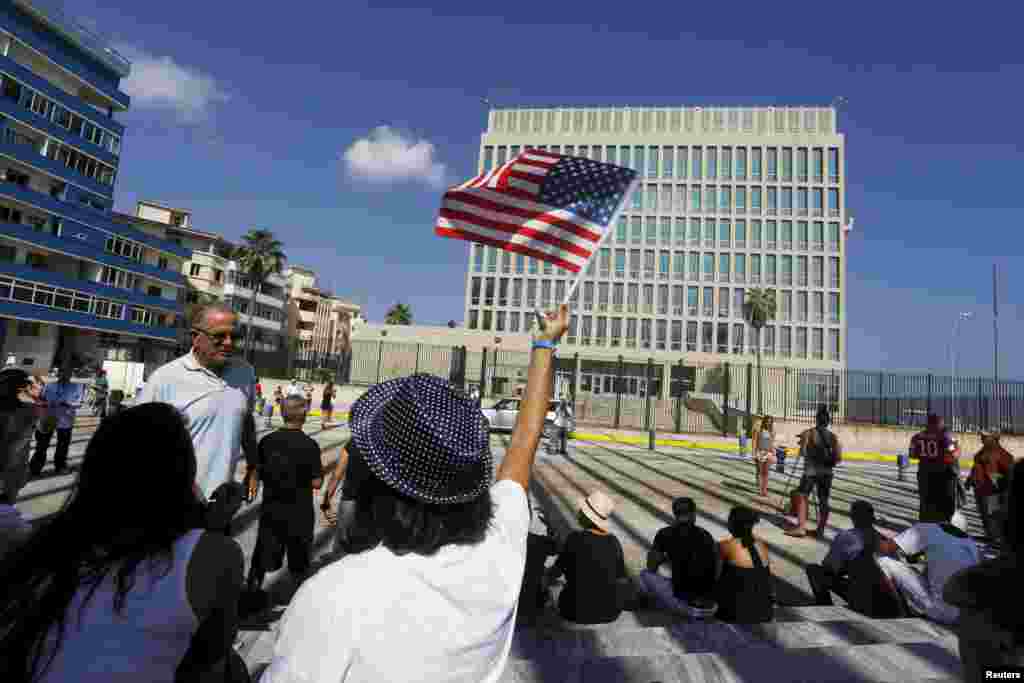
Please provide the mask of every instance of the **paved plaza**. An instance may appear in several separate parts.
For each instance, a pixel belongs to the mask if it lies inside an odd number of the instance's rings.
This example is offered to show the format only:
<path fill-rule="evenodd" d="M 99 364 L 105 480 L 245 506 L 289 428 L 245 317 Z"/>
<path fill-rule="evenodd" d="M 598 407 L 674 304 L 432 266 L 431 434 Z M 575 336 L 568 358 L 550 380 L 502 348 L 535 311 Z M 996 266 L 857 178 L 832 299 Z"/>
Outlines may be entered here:
<path fill-rule="evenodd" d="M 699 521 L 717 540 L 727 536 L 726 521 L 732 505 L 749 504 L 762 511 L 764 520 L 754 532 L 769 545 L 779 604 L 784 606 L 777 616 L 778 632 L 763 633 L 717 624 L 712 631 L 677 633 L 688 645 L 675 644 L 669 660 L 661 650 L 671 629 L 685 629 L 669 617 L 624 613 L 621 622 L 587 635 L 590 650 L 603 641 L 622 661 L 611 668 L 614 678 L 602 678 L 594 668 L 597 655 L 580 655 L 579 636 L 570 636 L 572 657 L 550 649 L 560 636 L 545 632 L 541 639 L 549 648 L 547 656 L 530 649 L 537 634 L 517 632 L 512 663 L 503 681 L 561 680 L 669 680 L 664 671 L 727 665 L 717 659 L 746 643 L 765 644 L 767 638 L 780 647 L 812 648 L 826 669 L 832 657 L 848 656 L 841 644 L 860 643 L 858 652 L 869 658 L 883 656 L 878 648 L 898 648 L 901 657 L 930 641 L 941 641 L 929 655 L 914 656 L 938 669 L 926 678 L 955 680 L 955 646 L 946 633 L 931 631 L 922 620 L 892 620 L 889 636 L 866 635 L 863 619 L 851 626 L 852 613 L 803 607 L 812 601 L 803 566 L 823 559 L 828 543 L 840 529 L 850 528 L 849 507 L 853 500 L 866 499 L 875 504 L 883 529 L 896 533 L 914 522 L 917 508 L 916 481 L 913 468 L 898 482 L 896 466 L 885 463 L 849 463 L 838 468 L 832 492 L 833 511 L 825 539 L 785 537 L 776 507 L 797 480 L 799 471 L 791 473 L 793 459 L 787 461 L 786 475 L 771 471 L 770 502 L 755 498 L 754 468 L 748 457 L 705 449 L 659 447 L 655 449 L 620 443 L 572 441 L 568 457 L 539 453 L 531 497 L 535 510 L 543 510 L 553 532 L 560 537 L 574 527 L 578 498 L 599 487 L 616 499 L 610 527 L 623 543 L 628 567 L 634 574 L 644 566 L 646 551 L 656 531 L 671 521 L 671 500 L 678 496 L 694 497 L 699 509 Z M 43 477 L 28 484 L 17 505 L 34 522 L 56 513 L 68 493 L 95 421 L 86 418 L 76 427 L 71 450 L 71 474 L 54 477 L 49 462 Z M 236 643 L 254 672 L 269 661 L 278 620 L 295 588 L 284 569 L 268 576 L 265 585 L 277 606 L 268 613 L 244 623 Z M 331 466 L 349 433 L 342 424 L 325 429 L 313 418 L 304 429 L 320 444 L 325 471 Z M 246 571 L 255 543 L 260 499 L 240 510 L 232 529 L 246 556 Z M 332 532 L 317 513 L 315 567 L 330 561 Z M 139 468 L 125 474 L 125 483 L 150 475 L 144 464 L 145 448 L 138 449 Z M 497 463 L 502 459 L 509 435 L 491 437 Z M 973 534 L 981 533 L 980 522 L 972 506 L 966 512 Z M 573 660 L 573 671 L 546 668 L 549 658 L 559 666 Z M 883 676 L 862 674 L 840 680 L 888 680 Z M 841 627 L 859 633 L 852 641 L 836 635 Z M 754 680 L 743 676 L 721 680 Z M 697 656 L 697 661 L 671 659 Z M 690 680 L 719 680 L 714 676 Z M 828 647 L 841 649 L 828 655 Z"/>

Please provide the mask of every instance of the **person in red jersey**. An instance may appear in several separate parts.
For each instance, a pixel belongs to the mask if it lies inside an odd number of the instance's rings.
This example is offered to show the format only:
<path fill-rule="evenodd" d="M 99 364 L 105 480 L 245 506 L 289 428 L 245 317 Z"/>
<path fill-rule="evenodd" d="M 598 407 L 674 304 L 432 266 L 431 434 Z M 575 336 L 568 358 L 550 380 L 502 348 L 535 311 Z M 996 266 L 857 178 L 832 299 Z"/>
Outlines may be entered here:
<path fill-rule="evenodd" d="M 927 429 L 912 437 L 910 448 L 910 458 L 918 461 L 919 509 L 919 522 L 941 522 L 950 519 L 956 509 L 957 493 L 959 449 L 952 436 L 945 426 L 943 418 L 932 413 L 928 418 Z"/>

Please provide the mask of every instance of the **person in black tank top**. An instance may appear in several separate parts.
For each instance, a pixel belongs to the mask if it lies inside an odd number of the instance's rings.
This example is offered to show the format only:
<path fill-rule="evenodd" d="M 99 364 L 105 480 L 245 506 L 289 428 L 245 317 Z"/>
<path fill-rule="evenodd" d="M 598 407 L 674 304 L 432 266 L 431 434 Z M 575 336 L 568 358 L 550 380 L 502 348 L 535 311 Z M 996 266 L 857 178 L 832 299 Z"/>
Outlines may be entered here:
<path fill-rule="evenodd" d="M 745 506 L 739 506 L 732 509 L 728 521 L 728 527 L 733 538 L 722 541 L 720 546 L 723 560 L 722 572 L 715 587 L 715 599 L 718 605 L 717 618 L 723 621 L 737 623 L 761 623 L 773 620 L 774 586 L 767 556 L 762 557 L 763 545 L 754 539 L 752 531 L 759 518 L 755 511 Z M 735 547 L 737 541 L 749 553 L 753 567 L 743 567 L 736 563 L 737 556 L 742 554 Z"/>

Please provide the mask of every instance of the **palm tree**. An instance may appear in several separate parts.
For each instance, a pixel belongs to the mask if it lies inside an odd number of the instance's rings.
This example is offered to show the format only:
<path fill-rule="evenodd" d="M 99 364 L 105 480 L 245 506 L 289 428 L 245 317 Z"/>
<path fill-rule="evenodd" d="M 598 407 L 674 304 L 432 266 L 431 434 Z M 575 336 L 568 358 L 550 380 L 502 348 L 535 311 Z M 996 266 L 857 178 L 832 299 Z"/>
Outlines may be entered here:
<path fill-rule="evenodd" d="M 261 291 L 267 278 L 272 274 L 279 274 L 282 270 L 286 259 L 282 243 L 276 239 L 271 230 L 253 229 L 241 237 L 244 244 L 236 247 L 230 256 L 239 264 L 239 269 L 247 275 L 250 280 L 252 294 L 250 298 L 249 315 L 254 317 L 256 295 Z M 250 324 L 247 325 L 245 346 L 247 358 L 251 359 L 251 341 L 253 330 L 250 316 Z"/>
<path fill-rule="evenodd" d="M 395 303 L 387 312 L 385 316 L 385 324 L 396 325 L 412 325 L 412 313 L 411 308 L 408 304 L 400 303 Z"/>
<path fill-rule="evenodd" d="M 775 290 L 768 290 L 757 288 L 747 289 L 744 307 L 745 318 L 756 331 L 756 349 L 758 373 L 758 414 L 763 414 L 763 378 L 761 362 L 761 330 L 769 321 L 774 319 L 776 312 Z"/>

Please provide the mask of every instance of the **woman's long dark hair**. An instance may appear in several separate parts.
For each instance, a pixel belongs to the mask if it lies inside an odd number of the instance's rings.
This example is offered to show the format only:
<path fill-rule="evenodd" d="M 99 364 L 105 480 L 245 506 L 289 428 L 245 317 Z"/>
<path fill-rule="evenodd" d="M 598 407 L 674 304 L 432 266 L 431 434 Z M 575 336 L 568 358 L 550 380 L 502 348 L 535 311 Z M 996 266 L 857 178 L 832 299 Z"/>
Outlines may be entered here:
<path fill-rule="evenodd" d="M 83 608 L 103 579 L 112 575 L 116 589 L 112 609 L 121 611 L 141 563 L 162 561 L 164 576 L 171 569 L 173 543 L 189 529 L 199 526 L 200 510 L 193 489 L 197 466 L 190 436 L 180 412 L 168 404 L 150 403 L 129 409 L 104 421 L 89 442 L 75 487 L 60 512 L 0 566 L 0 672 L 4 681 L 37 681 L 53 659 L 64 636 L 66 612 L 79 588 L 89 588 Z M 50 647 L 49 635 L 54 628 L 57 636 Z"/>
<path fill-rule="evenodd" d="M 727 525 L 730 533 L 741 542 L 741 543 L 748 551 L 752 551 L 755 543 L 753 535 L 753 529 L 759 520 L 759 516 L 757 512 L 750 508 L 745 506 L 737 506 L 731 510 L 728 518 Z"/>
<path fill-rule="evenodd" d="M 19 393 L 32 383 L 32 378 L 27 372 L 19 368 L 8 368 L 0 371 L 0 410 L 6 411 L 15 409 L 21 407 L 22 404 L 19 398 Z"/>

